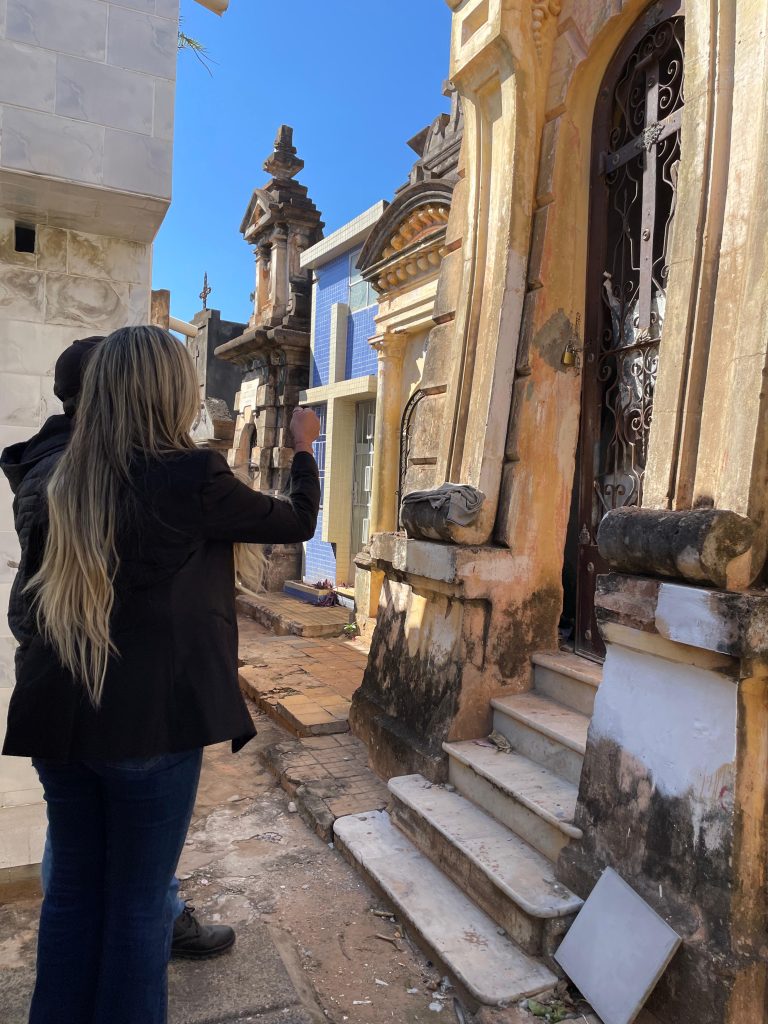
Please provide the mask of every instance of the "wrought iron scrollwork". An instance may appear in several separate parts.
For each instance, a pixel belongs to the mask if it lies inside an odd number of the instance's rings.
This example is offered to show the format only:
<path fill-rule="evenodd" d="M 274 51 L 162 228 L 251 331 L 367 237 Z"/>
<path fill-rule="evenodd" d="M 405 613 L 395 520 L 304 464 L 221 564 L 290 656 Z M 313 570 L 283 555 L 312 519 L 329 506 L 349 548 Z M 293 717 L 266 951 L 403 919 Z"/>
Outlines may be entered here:
<path fill-rule="evenodd" d="M 620 506 L 640 504 L 666 304 L 670 230 L 675 207 L 679 153 L 679 111 L 683 104 L 683 18 L 671 18 L 651 29 L 630 57 L 612 92 L 614 107 L 608 152 L 602 162 L 608 197 L 607 266 L 603 273 L 602 324 L 597 353 L 597 377 L 602 387 L 601 422 L 597 472 L 594 481 L 593 531 L 606 511 Z"/>
<path fill-rule="evenodd" d="M 630 33 L 608 68 L 596 105 L 593 145 L 592 197 L 589 231 L 590 247 L 580 445 L 575 643 L 577 652 L 600 657 L 604 651 L 595 620 L 594 597 L 596 575 L 606 569 L 596 545 L 601 519 L 612 509 L 641 504 L 665 315 L 672 221 L 675 213 L 684 91 L 684 37 L 683 0 L 658 0 Z"/>

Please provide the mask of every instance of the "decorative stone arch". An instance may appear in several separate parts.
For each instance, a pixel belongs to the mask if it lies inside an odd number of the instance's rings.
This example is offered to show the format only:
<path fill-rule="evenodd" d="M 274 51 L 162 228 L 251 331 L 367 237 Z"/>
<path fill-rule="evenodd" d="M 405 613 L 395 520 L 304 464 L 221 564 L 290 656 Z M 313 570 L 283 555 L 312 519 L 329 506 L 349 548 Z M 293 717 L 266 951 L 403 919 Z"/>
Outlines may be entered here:
<path fill-rule="evenodd" d="M 403 478 L 403 413 L 415 389 L 419 389 L 425 341 L 433 324 L 434 304 L 439 270 L 446 251 L 445 243 L 455 182 L 455 176 L 413 182 L 401 189 L 375 225 L 365 242 L 357 264 L 364 278 L 372 283 L 380 298 L 376 335 L 369 341 L 378 353 L 376 428 L 371 509 L 371 533 L 396 529 Z"/>
<path fill-rule="evenodd" d="M 231 455 L 233 469 L 249 471 L 252 447 L 254 442 L 255 429 L 252 410 L 248 408 L 245 415 L 245 421 L 237 432 Z"/>
<path fill-rule="evenodd" d="M 419 182 L 403 189 L 385 211 L 367 238 L 358 261 L 358 268 L 366 279 L 372 281 L 378 293 L 384 293 L 426 272 L 433 271 L 440 264 L 454 185 L 449 180 Z"/>

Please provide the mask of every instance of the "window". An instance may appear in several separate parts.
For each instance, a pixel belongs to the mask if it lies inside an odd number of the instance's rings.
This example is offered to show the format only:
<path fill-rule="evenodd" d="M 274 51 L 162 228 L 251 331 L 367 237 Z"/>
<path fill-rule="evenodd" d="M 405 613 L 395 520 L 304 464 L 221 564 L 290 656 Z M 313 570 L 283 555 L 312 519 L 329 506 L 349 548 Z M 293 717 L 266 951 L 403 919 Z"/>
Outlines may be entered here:
<path fill-rule="evenodd" d="M 354 251 L 350 256 L 349 285 L 349 307 L 350 313 L 377 304 L 377 295 L 371 283 L 364 280 L 356 265 L 362 250 L 361 248 Z"/>
<path fill-rule="evenodd" d="M 316 414 L 320 421 L 320 433 L 313 445 L 313 453 L 318 466 L 320 487 L 320 507 L 322 508 L 324 504 L 324 478 L 326 443 L 326 427 L 327 405 L 309 406 Z"/>
<path fill-rule="evenodd" d="M 35 253 L 36 249 L 36 230 L 34 226 L 16 223 L 14 234 L 14 247 L 16 252 Z"/>

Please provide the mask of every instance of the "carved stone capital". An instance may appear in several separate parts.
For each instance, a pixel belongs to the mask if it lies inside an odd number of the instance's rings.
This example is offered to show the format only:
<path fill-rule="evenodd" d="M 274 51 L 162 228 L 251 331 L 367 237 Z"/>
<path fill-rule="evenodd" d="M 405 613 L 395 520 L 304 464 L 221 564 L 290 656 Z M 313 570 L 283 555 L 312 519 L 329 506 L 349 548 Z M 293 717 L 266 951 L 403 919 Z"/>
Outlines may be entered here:
<path fill-rule="evenodd" d="M 369 342 L 371 346 L 378 354 L 378 359 L 380 364 L 391 362 L 402 362 L 405 353 L 406 345 L 406 339 L 404 335 L 393 333 L 388 333 L 375 337 Z"/>

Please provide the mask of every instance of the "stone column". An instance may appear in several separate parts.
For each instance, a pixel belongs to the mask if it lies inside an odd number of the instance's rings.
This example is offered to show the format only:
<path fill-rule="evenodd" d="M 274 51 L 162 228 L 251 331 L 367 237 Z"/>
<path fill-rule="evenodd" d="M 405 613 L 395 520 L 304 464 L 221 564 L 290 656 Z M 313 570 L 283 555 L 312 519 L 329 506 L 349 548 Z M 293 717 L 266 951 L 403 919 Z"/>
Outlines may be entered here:
<path fill-rule="evenodd" d="M 398 528 L 398 511 L 395 498 L 398 490 L 399 476 L 402 372 L 406 341 L 404 336 L 390 333 L 372 339 L 371 344 L 378 354 L 378 372 L 372 484 L 370 533 L 393 532 Z"/>
<path fill-rule="evenodd" d="M 256 250 L 256 273 L 254 303 L 254 321 L 262 311 L 268 306 L 270 299 L 270 265 L 271 251 L 269 246 L 265 244 L 259 244 Z"/>
<path fill-rule="evenodd" d="M 288 232 L 282 225 L 277 227 L 272 236 L 271 267 L 271 295 L 272 313 L 277 316 L 282 315 L 287 309 L 289 291 L 288 286 Z"/>

